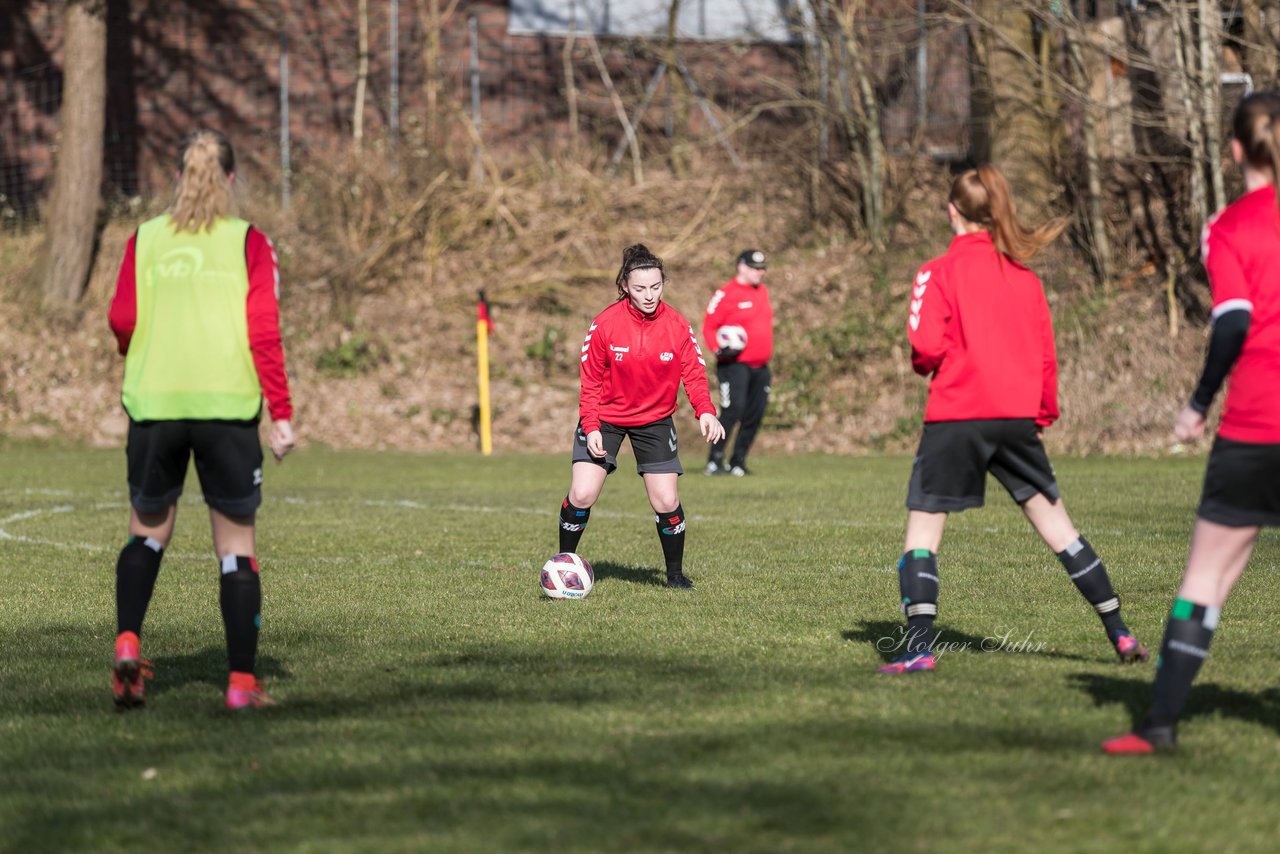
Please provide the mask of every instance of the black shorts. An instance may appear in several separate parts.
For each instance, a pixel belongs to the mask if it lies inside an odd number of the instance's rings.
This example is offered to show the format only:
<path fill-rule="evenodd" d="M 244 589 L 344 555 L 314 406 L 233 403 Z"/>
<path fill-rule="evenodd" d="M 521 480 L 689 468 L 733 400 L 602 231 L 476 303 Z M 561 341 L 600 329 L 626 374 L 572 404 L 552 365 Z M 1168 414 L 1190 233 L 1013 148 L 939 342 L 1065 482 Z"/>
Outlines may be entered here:
<path fill-rule="evenodd" d="M 1039 492 L 1054 503 L 1060 498 L 1055 476 L 1033 419 L 985 419 L 926 423 L 910 479 L 906 504 L 908 509 L 929 512 L 956 512 L 983 505 L 988 470 L 1004 487 L 1020 506 Z"/>
<path fill-rule="evenodd" d="M 603 459 L 591 456 L 586 447 L 586 437 L 580 422 L 576 428 L 572 459 L 572 463 L 589 462 L 605 467 L 607 473 L 612 473 L 617 467 L 617 455 L 624 437 L 630 437 L 632 450 L 636 458 L 638 474 L 655 473 L 667 473 L 684 474 L 678 455 L 678 441 L 672 418 L 669 416 L 658 421 L 638 426 L 618 426 L 601 421 L 601 433 L 606 454 Z"/>
<path fill-rule="evenodd" d="M 256 421 L 177 420 L 139 422 L 130 420 L 126 450 L 131 503 L 139 513 L 158 513 L 176 503 L 182 492 L 189 461 L 193 454 L 205 501 L 212 508 L 230 516 L 250 516 L 260 506 L 263 456 Z"/>
<path fill-rule="evenodd" d="M 1217 437 L 1210 452 L 1197 516 L 1205 520 L 1230 527 L 1280 526 L 1280 444 L 1248 443 Z"/>

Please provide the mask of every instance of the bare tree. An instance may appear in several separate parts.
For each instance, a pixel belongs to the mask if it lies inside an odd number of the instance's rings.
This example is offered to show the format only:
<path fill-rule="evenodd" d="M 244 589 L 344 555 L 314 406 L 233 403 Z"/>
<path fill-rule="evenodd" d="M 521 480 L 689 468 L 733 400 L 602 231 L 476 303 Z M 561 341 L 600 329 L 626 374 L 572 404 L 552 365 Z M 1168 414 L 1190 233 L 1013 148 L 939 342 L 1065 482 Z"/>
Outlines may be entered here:
<path fill-rule="evenodd" d="M 457 10 L 459 0 L 448 0 L 442 11 L 440 4 L 441 0 L 418 0 L 419 19 L 424 35 L 423 55 L 424 73 L 424 90 L 426 103 L 424 121 L 425 141 L 433 157 L 442 157 L 446 136 L 444 132 L 443 113 L 448 111 L 441 104 L 443 86 L 442 51 L 442 31 Z"/>
<path fill-rule="evenodd" d="M 1201 104 L 1199 115 L 1204 124 L 1204 137 L 1206 141 L 1203 163 L 1208 170 L 1212 210 L 1219 210 L 1226 204 L 1220 152 L 1220 120 L 1221 102 L 1219 94 L 1220 83 L 1221 15 L 1218 3 L 1207 0 L 1198 0 L 1199 57 Z"/>
<path fill-rule="evenodd" d="M 1251 75 L 1256 88 L 1269 88 L 1275 85 L 1277 73 L 1277 57 L 1280 52 L 1280 43 L 1277 37 L 1280 33 L 1280 5 L 1273 0 L 1242 0 L 1241 4 L 1244 27 L 1245 54 L 1242 58 Z"/>
<path fill-rule="evenodd" d="M 60 133 L 46 235 L 35 270 L 45 305 L 73 305 L 84 293 L 92 265 L 101 197 L 106 90 L 106 0 L 70 0 L 65 11 L 64 81 Z"/>
<path fill-rule="evenodd" d="M 1114 262 L 1111 247 L 1111 240 L 1103 210 L 1105 201 L 1102 185 L 1102 167 L 1097 125 L 1099 112 L 1107 108 L 1107 104 L 1096 104 L 1088 96 L 1090 90 L 1089 71 L 1081 44 L 1084 39 L 1079 23 L 1067 8 L 1062 19 L 1062 37 L 1066 47 L 1070 81 L 1074 90 L 1071 94 L 1081 101 L 1081 134 L 1086 180 L 1085 193 L 1087 232 L 1096 271 L 1104 291 L 1109 291 L 1114 273 Z"/>
<path fill-rule="evenodd" d="M 1170 3 L 1174 24 L 1172 30 L 1177 60 L 1177 77 L 1175 84 L 1181 94 L 1183 115 L 1172 124 L 1184 128 L 1191 193 L 1191 212 L 1182 214 L 1185 244 L 1198 246 L 1196 238 L 1211 214 L 1225 204 L 1220 123 L 1220 93 L 1221 11 L 1219 4 L 1201 0 L 1183 0 Z M 1170 290 L 1171 301 L 1177 297 L 1177 280 L 1182 278 L 1182 256 L 1174 256 L 1175 283 Z M 1194 306 L 1197 302 L 1183 287 L 1183 303 Z M 1171 333 L 1176 330 L 1171 313 Z"/>
<path fill-rule="evenodd" d="M 364 133 L 364 118 L 365 102 L 369 65 L 369 24 L 367 0 L 358 0 L 358 49 L 356 83 L 353 113 L 353 138 L 357 147 L 361 147 Z"/>
<path fill-rule="evenodd" d="M 818 53 L 820 63 L 824 54 L 834 60 L 837 84 L 831 91 L 830 103 L 822 108 L 832 110 L 842 126 L 849 154 L 856 168 L 863 222 L 868 238 L 876 249 L 883 248 L 885 225 L 885 184 L 886 154 L 881 129 L 881 107 L 872 74 L 864 16 L 867 0 L 817 0 L 814 5 L 817 37 L 825 43 Z"/>
<path fill-rule="evenodd" d="M 691 109 L 689 90 L 678 70 L 680 66 L 677 54 L 677 23 L 682 0 L 672 0 L 669 7 L 663 60 L 669 73 L 666 74 L 671 113 L 671 133 L 669 159 L 673 174 L 679 177 L 686 175 L 689 168 L 689 159 L 684 145 L 683 132 L 688 126 Z"/>
<path fill-rule="evenodd" d="M 972 106 L 974 121 L 974 153 L 976 160 L 993 162 L 1004 170 L 1030 208 L 1043 210 L 1049 203 L 1055 190 L 1055 140 L 1060 119 L 1054 108 L 1052 89 L 1043 83 L 1051 71 L 1037 62 L 1035 19 L 1027 5 L 1006 0 L 974 0 L 971 5 L 971 46 L 973 51 Z"/>
<path fill-rule="evenodd" d="M 562 66 L 565 85 L 565 95 L 567 104 L 569 136 L 572 145 L 576 148 L 580 131 L 575 67 L 573 57 L 577 33 L 577 14 L 576 3 L 570 2 L 570 30 L 562 48 Z"/>
<path fill-rule="evenodd" d="M 636 184 L 643 183 L 642 157 L 637 135 L 620 96 L 614 84 L 594 34 L 589 29 L 585 35 L 591 55 L 609 98 L 621 125 L 632 154 L 633 168 L 633 178 Z"/>

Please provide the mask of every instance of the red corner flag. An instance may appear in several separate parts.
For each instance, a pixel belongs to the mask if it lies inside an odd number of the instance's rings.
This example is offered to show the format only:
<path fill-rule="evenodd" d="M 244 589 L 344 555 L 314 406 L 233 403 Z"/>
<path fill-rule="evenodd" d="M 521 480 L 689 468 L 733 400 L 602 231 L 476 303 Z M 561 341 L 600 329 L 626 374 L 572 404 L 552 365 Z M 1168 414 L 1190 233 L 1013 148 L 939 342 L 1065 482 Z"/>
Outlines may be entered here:
<path fill-rule="evenodd" d="M 492 334 L 494 330 L 493 324 L 484 290 L 478 291 L 477 314 L 477 321 L 485 323 L 489 334 Z"/>

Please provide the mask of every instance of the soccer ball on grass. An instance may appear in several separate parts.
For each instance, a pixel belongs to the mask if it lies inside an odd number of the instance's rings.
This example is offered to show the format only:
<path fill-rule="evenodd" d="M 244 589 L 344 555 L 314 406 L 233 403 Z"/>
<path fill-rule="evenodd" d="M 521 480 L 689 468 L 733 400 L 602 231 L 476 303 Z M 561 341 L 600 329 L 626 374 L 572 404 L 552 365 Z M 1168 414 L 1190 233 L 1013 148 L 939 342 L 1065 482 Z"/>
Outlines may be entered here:
<path fill-rule="evenodd" d="M 551 599 L 583 599 L 590 593 L 594 584 L 594 572 L 589 563 L 576 553 L 561 553 L 553 556 L 542 566 L 540 584 L 543 594 Z"/>

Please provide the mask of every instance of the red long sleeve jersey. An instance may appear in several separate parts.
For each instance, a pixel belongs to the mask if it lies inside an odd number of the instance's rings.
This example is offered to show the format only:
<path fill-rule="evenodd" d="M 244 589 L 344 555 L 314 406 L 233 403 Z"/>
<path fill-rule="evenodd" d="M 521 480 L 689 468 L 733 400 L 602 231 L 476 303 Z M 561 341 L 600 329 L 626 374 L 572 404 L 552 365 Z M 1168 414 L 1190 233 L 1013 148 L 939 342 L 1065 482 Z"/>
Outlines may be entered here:
<path fill-rule="evenodd" d="M 697 417 L 716 411 L 711 401 L 704 359 L 691 326 L 683 315 L 661 301 L 652 315 L 644 315 L 634 307 L 628 298 L 616 302 L 597 316 L 590 325 L 581 351 L 579 415 L 585 433 L 600 429 L 601 420 L 620 426 L 640 426 L 670 416 L 677 409 L 677 389 L 681 382 Z"/>
<path fill-rule="evenodd" d="M 1244 309 L 1251 313 L 1249 329 L 1241 351 L 1230 375 L 1219 435 L 1235 441 L 1258 443 L 1280 443 L 1280 395 L 1275 394 L 1280 375 L 1280 252 L 1280 213 L 1277 209 L 1274 185 L 1249 192 L 1214 216 L 1205 227 L 1202 237 L 1202 260 L 1210 277 L 1214 318 L 1229 310 Z"/>
<path fill-rule="evenodd" d="M 737 361 L 751 367 L 761 367 L 769 363 L 773 350 L 773 312 L 767 287 L 763 284 L 755 286 L 739 282 L 736 277 L 717 289 L 708 303 L 702 327 L 703 340 L 713 354 L 717 349 L 716 332 L 720 327 L 728 325 L 742 326 L 747 335 L 747 344 Z"/>
<path fill-rule="evenodd" d="M 1051 318 L 1041 282 L 1030 270 L 997 250 L 988 231 L 954 237 L 945 255 L 924 264 L 914 280 L 907 326 L 914 370 L 921 375 L 932 375 L 924 420 L 928 422 L 980 419 L 1033 418 L 1038 425 L 1047 426 L 1058 418 L 1056 353 Z"/>
<path fill-rule="evenodd" d="M 293 415 L 279 325 L 279 270 L 277 256 L 270 240 L 261 232 L 251 226 L 247 232 L 245 249 L 249 282 L 246 305 L 250 351 L 272 421 L 289 420 Z M 115 293 L 109 311 L 109 323 L 117 339 L 120 355 L 126 355 L 137 321 L 136 274 L 136 232 L 129 238 L 118 276 Z"/>

